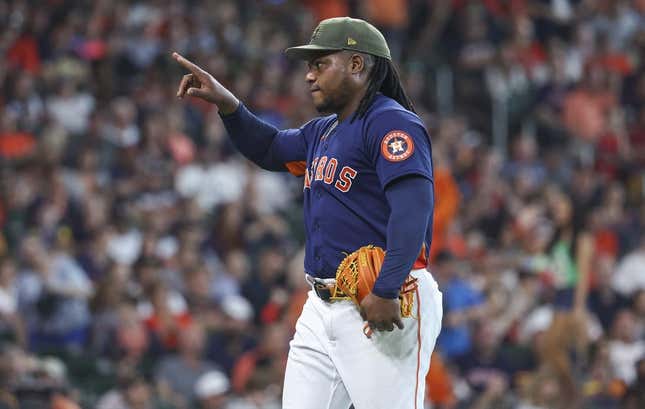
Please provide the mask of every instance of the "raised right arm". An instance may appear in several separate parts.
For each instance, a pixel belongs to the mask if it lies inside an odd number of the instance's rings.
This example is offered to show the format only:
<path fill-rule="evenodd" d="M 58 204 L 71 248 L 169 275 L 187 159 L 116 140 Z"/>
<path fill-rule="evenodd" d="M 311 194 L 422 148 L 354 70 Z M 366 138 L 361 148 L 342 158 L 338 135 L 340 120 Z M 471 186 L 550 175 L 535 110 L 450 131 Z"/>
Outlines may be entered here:
<path fill-rule="evenodd" d="M 252 113 L 239 101 L 237 97 L 207 72 L 177 53 L 173 53 L 173 58 L 191 73 L 182 78 L 177 94 L 178 99 L 187 95 L 200 98 L 218 106 L 220 115 L 229 134 L 234 144 L 244 156 L 264 169 L 276 171 L 293 171 L 293 163 L 306 161 L 306 142 L 303 128 L 298 129 L 280 130 L 263 121 Z"/>

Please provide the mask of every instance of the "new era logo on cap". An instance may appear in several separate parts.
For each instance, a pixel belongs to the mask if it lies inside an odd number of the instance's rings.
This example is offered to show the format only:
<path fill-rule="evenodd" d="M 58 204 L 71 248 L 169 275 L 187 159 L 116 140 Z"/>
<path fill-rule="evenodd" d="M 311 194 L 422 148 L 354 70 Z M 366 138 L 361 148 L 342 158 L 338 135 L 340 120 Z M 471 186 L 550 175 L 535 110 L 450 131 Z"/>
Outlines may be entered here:
<path fill-rule="evenodd" d="M 358 42 L 351 37 L 348 37 L 347 40 L 347 45 L 350 46 L 358 44 L 356 43 Z"/>
<path fill-rule="evenodd" d="M 312 34 L 310 41 L 314 41 L 318 36 L 320 29 L 320 27 L 317 27 Z"/>

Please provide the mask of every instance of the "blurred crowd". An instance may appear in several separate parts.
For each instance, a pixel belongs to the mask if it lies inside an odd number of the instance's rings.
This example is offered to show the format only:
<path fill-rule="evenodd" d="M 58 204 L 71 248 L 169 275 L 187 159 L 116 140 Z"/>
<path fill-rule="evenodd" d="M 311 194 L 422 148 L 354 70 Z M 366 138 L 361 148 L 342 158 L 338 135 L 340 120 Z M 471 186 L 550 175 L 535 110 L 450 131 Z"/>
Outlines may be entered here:
<path fill-rule="evenodd" d="M 287 174 L 263 172 L 247 162 L 232 148 L 215 108 L 195 100 L 178 101 L 174 95 L 183 71 L 169 58 L 172 50 L 188 56 L 233 90 L 257 115 L 279 127 L 296 127 L 315 116 L 304 81 L 304 66 L 283 57 L 285 47 L 306 41 L 319 20 L 343 14 L 366 18 L 385 32 L 408 91 L 431 134 L 435 169 L 436 206 L 431 268 L 444 295 L 444 322 L 427 381 L 427 407 L 449 409 L 645 408 L 645 0 L 147 0 L 44 1 L 0 0 L 0 375 L 0 408 L 201 409 L 278 409 L 289 340 L 308 289 L 303 273 L 302 181 Z M 501 120 L 508 138 L 501 146 L 493 136 Z"/>

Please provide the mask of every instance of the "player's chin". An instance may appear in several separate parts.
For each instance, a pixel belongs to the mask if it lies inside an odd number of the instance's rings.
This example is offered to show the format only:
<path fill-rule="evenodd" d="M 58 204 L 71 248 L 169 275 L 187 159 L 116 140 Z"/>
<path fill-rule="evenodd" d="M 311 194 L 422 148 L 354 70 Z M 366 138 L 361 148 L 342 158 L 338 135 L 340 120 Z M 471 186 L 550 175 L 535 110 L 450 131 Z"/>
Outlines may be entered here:
<path fill-rule="evenodd" d="M 324 98 L 321 98 L 323 97 L 319 95 L 319 92 L 315 92 L 311 94 L 311 99 L 314 106 L 318 109 L 318 107 L 324 104 Z"/>
<path fill-rule="evenodd" d="M 332 112 L 331 106 L 330 105 L 326 100 L 322 99 L 317 101 L 315 97 L 313 103 L 315 108 L 319 113 L 324 114 L 328 114 Z"/>

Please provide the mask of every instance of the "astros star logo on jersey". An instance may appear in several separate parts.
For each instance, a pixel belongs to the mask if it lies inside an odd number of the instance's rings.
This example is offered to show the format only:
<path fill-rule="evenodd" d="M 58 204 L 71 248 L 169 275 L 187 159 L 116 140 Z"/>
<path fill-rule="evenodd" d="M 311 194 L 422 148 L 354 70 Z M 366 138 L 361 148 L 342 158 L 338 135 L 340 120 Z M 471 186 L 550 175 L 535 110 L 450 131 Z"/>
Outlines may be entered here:
<path fill-rule="evenodd" d="M 414 151 L 414 144 L 412 139 L 406 132 L 399 130 L 395 130 L 389 132 L 383 139 L 381 146 L 381 152 L 385 159 L 392 162 L 397 162 L 402 161 L 411 156 Z"/>
<path fill-rule="evenodd" d="M 398 139 L 389 144 L 390 151 L 394 154 L 395 154 L 398 152 L 403 152 L 404 150 L 403 145 L 404 147 L 404 144 L 402 140 L 398 140 Z"/>

